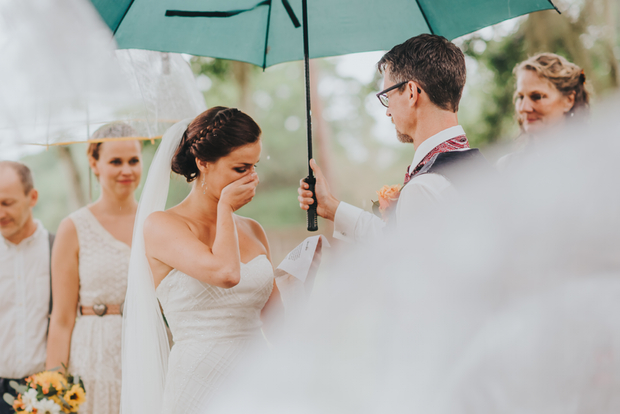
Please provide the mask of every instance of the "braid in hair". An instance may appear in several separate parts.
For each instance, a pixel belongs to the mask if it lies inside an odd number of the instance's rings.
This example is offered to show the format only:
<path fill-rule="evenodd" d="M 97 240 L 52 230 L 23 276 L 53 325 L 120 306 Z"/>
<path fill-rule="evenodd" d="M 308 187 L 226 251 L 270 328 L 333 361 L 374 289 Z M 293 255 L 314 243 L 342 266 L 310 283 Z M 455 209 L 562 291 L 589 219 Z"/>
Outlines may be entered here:
<path fill-rule="evenodd" d="M 258 141 L 261 133 L 260 127 L 246 114 L 235 108 L 214 107 L 201 114 L 192 121 L 186 130 L 178 149 L 172 161 L 172 170 L 177 173 L 186 177 L 188 183 L 194 180 L 201 174 L 195 160 L 213 163 L 227 155 L 236 148 Z"/>
<path fill-rule="evenodd" d="M 191 152 L 191 147 L 195 139 L 190 138 L 188 133 L 189 127 L 185 130 L 181 142 L 172 160 L 171 169 L 176 173 L 185 176 L 188 182 L 192 181 L 199 175 L 199 171 Z"/>

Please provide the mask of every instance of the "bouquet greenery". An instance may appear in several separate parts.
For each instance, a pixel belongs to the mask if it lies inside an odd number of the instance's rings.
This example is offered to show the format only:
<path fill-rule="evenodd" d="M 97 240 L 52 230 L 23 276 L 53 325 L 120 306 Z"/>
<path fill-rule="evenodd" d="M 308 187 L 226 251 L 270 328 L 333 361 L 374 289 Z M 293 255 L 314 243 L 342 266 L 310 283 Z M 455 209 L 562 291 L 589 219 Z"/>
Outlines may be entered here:
<path fill-rule="evenodd" d="M 26 385 L 19 384 L 15 381 L 10 381 L 10 386 L 14 388 L 19 394 L 16 398 L 6 392 L 3 397 L 8 404 L 12 405 L 17 414 L 27 413 L 46 414 L 77 413 L 80 405 L 86 401 L 85 390 L 83 382 L 79 377 L 70 375 L 65 368 L 64 374 L 54 370 L 42 372 L 31 376 L 25 379 Z"/>

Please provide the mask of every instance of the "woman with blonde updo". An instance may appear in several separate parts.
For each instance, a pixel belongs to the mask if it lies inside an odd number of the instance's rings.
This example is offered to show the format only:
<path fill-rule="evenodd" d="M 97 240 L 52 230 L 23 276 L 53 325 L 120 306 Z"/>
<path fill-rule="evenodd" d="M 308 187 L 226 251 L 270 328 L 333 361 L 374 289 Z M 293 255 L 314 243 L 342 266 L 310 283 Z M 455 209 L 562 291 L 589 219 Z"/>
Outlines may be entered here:
<path fill-rule="evenodd" d="M 46 369 L 51 369 L 67 364 L 69 371 L 83 379 L 86 391 L 86 401 L 80 408 L 80 414 L 115 414 L 119 412 L 121 385 L 121 365 L 122 307 L 126 292 L 128 268 L 133 229 L 137 206 L 134 194 L 140 182 L 142 171 L 141 143 L 136 140 L 108 140 L 90 143 L 87 153 L 90 166 L 100 184 L 101 192 L 97 201 L 74 212 L 64 219 L 59 226 L 52 254 L 52 283 L 53 305 L 48 337 Z M 113 123 L 103 126 L 92 135 L 91 140 L 102 140 L 109 137 L 122 138 L 138 136 L 136 132 L 129 124 Z"/>
<path fill-rule="evenodd" d="M 515 108 L 519 124 L 523 132 L 528 134 L 535 133 L 549 126 L 559 124 L 568 118 L 589 111 L 589 94 L 586 87 L 586 77 L 583 70 L 563 57 L 552 53 L 541 53 L 518 64 L 513 71 L 516 77 L 517 83 L 514 96 Z"/>
<path fill-rule="evenodd" d="M 497 165 L 500 170 L 506 169 L 511 164 L 526 153 L 532 151 L 534 139 L 537 135 L 551 127 L 561 125 L 569 119 L 585 115 L 589 112 L 589 93 L 587 89 L 585 72 L 579 67 L 563 57 L 552 53 L 540 53 L 516 65 L 513 71 L 516 78 L 516 87 L 514 98 L 516 117 L 522 133 L 522 148 L 518 152 L 506 155 L 499 160 Z"/>

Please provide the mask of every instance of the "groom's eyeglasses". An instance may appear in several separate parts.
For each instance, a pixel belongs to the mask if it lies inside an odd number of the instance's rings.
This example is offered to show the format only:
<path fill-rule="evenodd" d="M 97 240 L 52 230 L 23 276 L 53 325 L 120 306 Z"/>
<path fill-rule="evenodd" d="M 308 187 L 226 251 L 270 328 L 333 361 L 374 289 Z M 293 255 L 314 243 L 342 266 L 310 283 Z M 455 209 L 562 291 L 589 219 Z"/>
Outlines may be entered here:
<path fill-rule="evenodd" d="M 410 81 L 404 81 L 387 88 L 376 94 L 377 97 L 383 106 L 387 108 L 389 105 L 389 99 L 387 95 L 387 93 L 404 85 L 408 83 Z M 417 86 L 417 90 L 419 94 L 422 92 L 420 88 L 418 87 Z"/>

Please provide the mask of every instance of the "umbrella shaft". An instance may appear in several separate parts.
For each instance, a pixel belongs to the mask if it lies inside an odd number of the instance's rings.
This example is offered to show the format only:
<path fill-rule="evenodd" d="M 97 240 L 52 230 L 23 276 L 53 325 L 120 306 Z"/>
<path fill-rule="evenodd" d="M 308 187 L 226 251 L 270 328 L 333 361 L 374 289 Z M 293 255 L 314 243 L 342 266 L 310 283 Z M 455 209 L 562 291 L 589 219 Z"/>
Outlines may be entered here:
<path fill-rule="evenodd" d="M 302 19 L 303 23 L 302 27 L 303 31 L 304 61 L 305 71 L 306 103 L 307 134 L 308 156 L 308 161 L 313 158 L 312 147 L 312 122 L 310 82 L 309 63 L 308 19 L 307 14 L 307 0 L 302 0 Z M 313 177 L 313 172 L 308 163 L 309 177 Z"/>

